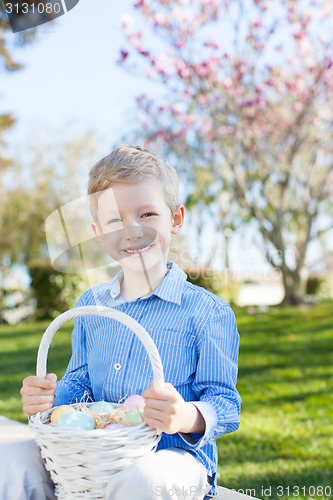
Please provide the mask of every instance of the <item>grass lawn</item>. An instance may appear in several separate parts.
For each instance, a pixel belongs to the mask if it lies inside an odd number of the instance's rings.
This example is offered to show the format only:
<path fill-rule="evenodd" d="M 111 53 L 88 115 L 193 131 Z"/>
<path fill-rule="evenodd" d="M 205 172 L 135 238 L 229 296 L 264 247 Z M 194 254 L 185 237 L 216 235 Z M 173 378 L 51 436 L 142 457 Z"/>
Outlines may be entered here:
<path fill-rule="evenodd" d="M 245 309 L 235 311 L 241 340 L 240 347 L 238 388 L 243 400 L 240 429 L 235 433 L 224 436 L 218 440 L 219 460 L 218 483 L 259 498 L 284 499 L 290 498 L 323 499 L 333 498 L 333 301 L 327 301 L 306 311 L 295 308 L 272 309 L 265 313 L 248 314 Z M 21 411 L 19 391 L 23 377 L 35 373 L 36 354 L 40 339 L 48 323 L 33 323 L 26 325 L 0 327 L 0 414 L 26 423 L 26 418 Z M 56 334 L 49 354 L 48 371 L 62 375 L 68 362 L 70 354 L 70 336 L 72 325 L 68 323 Z"/>

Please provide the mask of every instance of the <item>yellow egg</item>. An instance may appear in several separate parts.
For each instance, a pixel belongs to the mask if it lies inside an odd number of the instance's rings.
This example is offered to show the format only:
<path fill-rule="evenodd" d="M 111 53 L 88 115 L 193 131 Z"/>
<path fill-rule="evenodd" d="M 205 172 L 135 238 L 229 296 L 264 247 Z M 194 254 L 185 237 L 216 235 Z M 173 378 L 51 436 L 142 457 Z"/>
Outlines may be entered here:
<path fill-rule="evenodd" d="M 61 405 L 63 406 L 56 407 L 53 411 L 51 415 L 51 423 L 54 424 L 63 416 L 66 414 L 76 410 L 73 407 L 65 405 Z"/>

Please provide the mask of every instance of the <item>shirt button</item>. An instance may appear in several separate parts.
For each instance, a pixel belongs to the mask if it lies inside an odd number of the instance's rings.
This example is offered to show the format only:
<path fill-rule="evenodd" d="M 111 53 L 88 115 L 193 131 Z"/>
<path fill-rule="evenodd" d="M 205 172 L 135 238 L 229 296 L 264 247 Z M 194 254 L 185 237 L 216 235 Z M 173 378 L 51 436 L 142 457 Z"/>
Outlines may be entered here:
<path fill-rule="evenodd" d="M 121 369 L 121 364 L 120 363 L 116 363 L 114 366 L 114 368 L 117 372 L 118 371 Z"/>

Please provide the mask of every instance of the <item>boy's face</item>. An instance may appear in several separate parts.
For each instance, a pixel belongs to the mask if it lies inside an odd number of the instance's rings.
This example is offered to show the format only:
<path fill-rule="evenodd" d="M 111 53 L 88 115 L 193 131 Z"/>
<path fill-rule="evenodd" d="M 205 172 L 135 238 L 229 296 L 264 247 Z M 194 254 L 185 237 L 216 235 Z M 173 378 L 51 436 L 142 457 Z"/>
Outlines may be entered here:
<path fill-rule="evenodd" d="M 146 179 L 140 182 L 133 184 L 116 183 L 110 188 L 98 195 L 98 215 L 99 225 L 92 223 L 93 230 L 99 242 L 113 259 L 120 263 L 124 270 L 128 268 L 134 271 L 144 272 L 144 268 L 148 269 L 157 264 L 166 264 L 170 244 L 171 234 L 178 233 L 183 224 L 184 206 L 178 205 L 176 215 L 172 217 L 171 212 L 165 201 L 164 193 L 161 183 L 155 179 Z"/>

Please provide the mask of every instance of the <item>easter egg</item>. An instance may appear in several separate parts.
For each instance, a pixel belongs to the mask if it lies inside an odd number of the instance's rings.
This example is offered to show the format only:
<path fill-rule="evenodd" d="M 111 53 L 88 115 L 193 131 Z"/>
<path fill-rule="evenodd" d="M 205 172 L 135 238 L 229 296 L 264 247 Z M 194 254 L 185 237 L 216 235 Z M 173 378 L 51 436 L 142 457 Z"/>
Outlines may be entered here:
<path fill-rule="evenodd" d="M 143 421 L 143 409 L 134 409 L 136 410 L 131 410 L 127 412 L 122 420 L 123 424 L 127 426 L 140 425 Z"/>
<path fill-rule="evenodd" d="M 61 405 L 63 406 L 56 407 L 53 411 L 51 415 L 51 422 L 52 424 L 56 424 L 56 422 L 66 414 L 67 414 L 76 410 L 71 406 L 65 405 Z"/>
<path fill-rule="evenodd" d="M 125 428 L 125 426 L 119 423 L 113 423 L 108 425 L 103 429 L 109 431 L 113 431 L 119 429 Z"/>
<path fill-rule="evenodd" d="M 115 410 L 115 406 L 111 403 L 106 401 L 99 401 L 91 404 L 88 408 L 89 412 L 98 414 L 101 413 L 111 413 Z"/>
<path fill-rule="evenodd" d="M 95 422 L 93 417 L 83 412 L 75 411 L 66 414 L 59 419 L 56 424 L 56 427 L 63 428 L 79 429 L 86 430 L 90 430 L 95 429 Z"/>
<path fill-rule="evenodd" d="M 122 405 L 122 410 L 126 412 L 131 411 L 129 410 L 142 409 L 145 405 L 145 399 L 140 395 L 135 394 L 130 396 L 126 399 Z"/>

